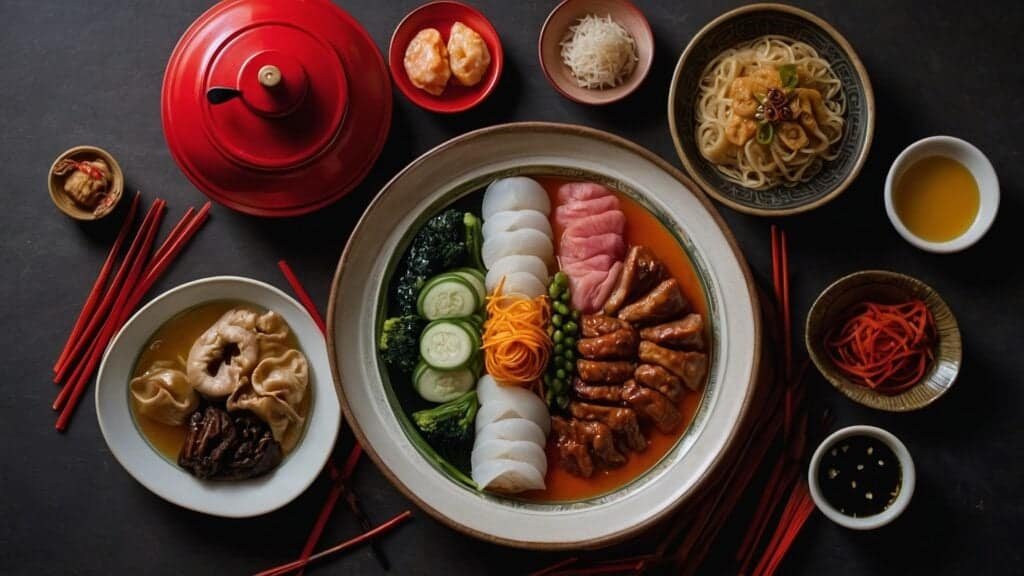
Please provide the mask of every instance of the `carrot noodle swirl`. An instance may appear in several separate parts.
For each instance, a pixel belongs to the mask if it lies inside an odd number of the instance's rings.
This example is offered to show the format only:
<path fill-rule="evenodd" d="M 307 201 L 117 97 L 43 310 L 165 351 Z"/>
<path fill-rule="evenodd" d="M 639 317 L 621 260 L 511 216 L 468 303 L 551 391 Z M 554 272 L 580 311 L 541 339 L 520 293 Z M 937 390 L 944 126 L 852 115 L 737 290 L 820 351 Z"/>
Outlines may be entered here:
<path fill-rule="evenodd" d="M 486 371 L 501 383 L 530 387 L 543 375 L 550 357 L 552 343 L 546 331 L 551 315 L 549 298 L 544 295 L 531 299 L 513 295 L 503 295 L 504 277 L 488 298 L 486 308 L 487 316 L 482 337 Z"/>

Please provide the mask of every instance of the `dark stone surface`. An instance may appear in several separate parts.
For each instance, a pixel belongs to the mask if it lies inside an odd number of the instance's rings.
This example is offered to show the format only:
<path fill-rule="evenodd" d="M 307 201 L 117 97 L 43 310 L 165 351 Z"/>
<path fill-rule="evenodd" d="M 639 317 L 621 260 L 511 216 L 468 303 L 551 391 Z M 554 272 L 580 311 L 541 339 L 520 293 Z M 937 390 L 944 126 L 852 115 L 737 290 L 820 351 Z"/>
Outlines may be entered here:
<path fill-rule="evenodd" d="M 1024 5 L 1016 3 L 869 1 L 800 2 L 837 26 L 859 51 L 871 75 L 878 103 L 875 145 L 860 178 L 839 200 L 810 214 L 784 220 L 792 244 L 793 296 L 798 322 L 820 289 L 844 273 L 866 268 L 896 269 L 914 275 L 937 288 L 958 316 L 965 343 L 965 366 L 956 387 L 935 406 L 915 414 L 887 415 L 851 404 L 815 376 L 809 382 L 815 407 L 831 406 L 840 424 L 868 423 L 883 426 L 904 439 L 918 464 L 919 486 L 907 514 L 886 530 L 864 534 L 847 531 L 814 516 L 782 568 L 786 574 L 1021 574 L 1024 566 L 1020 544 L 1024 514 L 1021 411 L 1024 407 L 1019 361 L 1024 274 L 1018 260 L 1021 239 L 1024 114 L 1024 75 L 1017 38 L 1024 27 Z M 114 235 L 111 225 L 77 225 L 52 207 L 43 181 L 54 155 L 72 145 L 90 143 L 108 148 L 123 163 L 131 188 L 168 200 L 172 215 L 205 200 L 174 166 L 162 137 L 158 105 L 163 69 L 178 36 L 210 4 L 204 0 L 146 2 L 5 0 L 0 5 L 0 119 L 3 172 L 0 307 L 5 392 L 0 398 L 0 572 L 7 574 L 251 573 L 296 557 L 329 487 L 324 478 L 286 508 L 265 517 L 242 521 L 209 518 L 163 502 L 129 477 L 109 454 L 96 424 L 91 387 L 66 435 L 54 433 L 49 405 L 56 392 L 48 371 Z M 508 61 L 499 92 L 476 110 L 452 118 L 423 112 L 396 93 L 395 122 L 385 152 L 365 183 L 346 199 L 307 218 L 261 221 L 215 206 L 212 220 L 156 289 L 215 274 L 243 274 L 287 288 L 274 263 L 286 257 L 323 307 L 338 256 L 362 208 L 386 180 L 414 157 L 452 136 L 486 125 L 517 120 L 552 120 L 592 125 L 635 140 L 677 165 L 665 117 L 668 82 L 677 57 L 696 29 L 736 2 L 641 1 L 658 39 L 654 69 L 638 94 L 606 109 L 585 108 L 563 99 L 547 83 L 537 66 L 536 37 L 552 2 L 495 2 L 478 2 L 502 35 Z M 932 134 L 956 134 L 988 153 L 1004 186 L 999 217 L 985 240 L 963 254 L 945 256 L 922 253 L 901 240 L 885 218 L 881 189 L 889 164 L 905 145 Z M 414 520 L 381 543 L 399 574 L 525 573 L 561 556 L 498 548 L 454 533 L 417 510 Z M 375 523 L 410 506 L 367 461 L 356 470 L 355 487 Z M 394 26 L 417 2 L 343 1 L 384 50 Z M 769 266 L 768 221 L 721 209 L 756 272 L 764 278 Z M 381 572 L 365 547 L 316 568 L 319 573 L 376 574 Z M 703 573 L 728 574 L 742 521 L 728 525 Z M 334 544 L 358 532 L 354 519 L 344 510 L 333 518 L 321 543 Z M 339 443 L 346 449 L 352 437 L 344 432 Z"/>

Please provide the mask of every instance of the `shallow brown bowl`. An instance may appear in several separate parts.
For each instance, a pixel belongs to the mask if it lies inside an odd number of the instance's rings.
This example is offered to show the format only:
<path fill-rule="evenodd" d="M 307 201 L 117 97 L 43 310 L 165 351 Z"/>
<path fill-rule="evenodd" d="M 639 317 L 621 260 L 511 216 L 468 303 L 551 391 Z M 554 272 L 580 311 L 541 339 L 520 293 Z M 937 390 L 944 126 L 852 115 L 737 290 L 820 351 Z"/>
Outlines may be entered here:
<path fill-rule="evenodd" d="M 953 386 L 962 362 L 962 342 L 957 322 L 952 312 L 935 290 L 919 280 L 899 273 L 876 270 L 868 270 L 854 273 L 841 278 L 825 289 L 814 302 L 808 314 L 805 332 L 805 343 L 811 359 L 825 378 L 842 393 L 853 401 L 872 408 L 894 412 L 903 412 L 923 408 L 936 400 Z M 937 334 L 936 357 L 925 376 L 917 384 L 900 394 L 886 395 L 850 380 L 830 359 L 825 349 L 825 337 L 844 319 L 846 311 L 852 306 L 867 300 L 890 303 L 902 301 L 916 297 L 925 302 L 932 314 Z"/>
<path fill-rule="evenodd" d="M 50 196 L 54 204 L 65 214 L 75 219 L 85 221 L 97 220 L 111 213 L 120 201 L 123 194 L 124 182 L 124 176 L 121 167 L 110 153 L 100 147 L 84 145 L 71 148 L 59 154 L 49 169 L 48 178 L 48 187 Z M 100 157 L 107 163 L 111 170 L 112 179 L 108 193 L 109 200 L 92 210 L 80 206 L 64 192 L 63 186 L 65 177 L 56 175 L 54 171 L 58 163 L 65 159 L 71 159 L 79 161 L 92 160 Z"/>
<path fill-rule="evenodd" d="M 541 68 L 548 80 L 557 91 L 567 98 L 579 103 L 591 105 L 605 105 L 621 100 L 636 90 L 648 74 L 653 60 L 654 48 L 653 33 L 645 16 L 635 5 L 627 0 L 564 0 L 549 15 L 542 27 L 538 43 L 538 50 Z M 568 67 L 562 63 L 560 44 L 571 26 L 588 14 L 604 17 L 609 16 L 627 30 L 636 42 L 638 61 L 633 72 L 621 85 L 606 89 L 589 89 L 578 86 Z"/>

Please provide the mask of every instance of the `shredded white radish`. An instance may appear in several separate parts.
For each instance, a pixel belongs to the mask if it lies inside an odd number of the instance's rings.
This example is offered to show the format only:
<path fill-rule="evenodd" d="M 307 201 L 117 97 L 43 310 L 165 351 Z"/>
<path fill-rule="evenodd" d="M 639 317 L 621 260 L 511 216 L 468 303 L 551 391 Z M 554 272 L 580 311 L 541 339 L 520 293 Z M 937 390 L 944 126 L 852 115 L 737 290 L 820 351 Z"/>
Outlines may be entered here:
<path fill-rule="evenodd" d="M 564 40 L 560 43 L 562 61 L 569 68 L 579 87 L 590 89 L 612 88 L 621 84 L 633 71 L 638 60 L 635 40 L 628 31 L 608 15 L 601 17 L 588 14 L 569 29 Z"/>

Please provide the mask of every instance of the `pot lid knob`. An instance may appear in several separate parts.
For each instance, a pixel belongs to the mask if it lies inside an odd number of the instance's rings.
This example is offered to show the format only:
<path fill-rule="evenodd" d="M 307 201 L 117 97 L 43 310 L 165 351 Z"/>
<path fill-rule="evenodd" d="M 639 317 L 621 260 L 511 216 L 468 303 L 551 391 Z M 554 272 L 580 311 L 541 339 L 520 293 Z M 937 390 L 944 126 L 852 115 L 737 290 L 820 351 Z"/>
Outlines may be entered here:
<path fill-rule="evenodd" d="M 276 66 L 267 64 L 259 69 L 259 81 L 261 85 L 268 88 L 272 88 L 278 85 L 281 80 L 281 74 L 280 69 Z"/>

